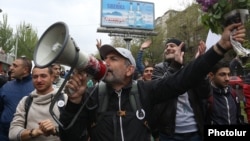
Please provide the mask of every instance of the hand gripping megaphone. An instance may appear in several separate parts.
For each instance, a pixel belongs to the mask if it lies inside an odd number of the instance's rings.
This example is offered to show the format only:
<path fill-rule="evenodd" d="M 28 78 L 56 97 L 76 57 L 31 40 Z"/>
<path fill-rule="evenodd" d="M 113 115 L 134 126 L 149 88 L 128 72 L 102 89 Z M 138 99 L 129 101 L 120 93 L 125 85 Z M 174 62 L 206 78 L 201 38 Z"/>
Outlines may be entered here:
<path fill-rule="evenodd" d="M 50 113 L 54 119 L 63 129 L 67 129 L 71 127 L 80 113 L 84 106 L 88 100 L 87 100 L 90 96 L 86 99 L 76 115 L 69 125 L 66 127 L 61 123 L 56 115 L 53 110 L 55 104 L 59 98 L 66 82 L 69 78 L 75 68 L 80 71 L 84 71 L 98 81 L 104 78 L 107 72 L 107 68 L 104 62 L 84 53 L 79 50 L 74 41 L 69 35 L 68 26 L 63 22 L 56 22 L 47 29 L 43 34 L 39 40 L 34 52 L 33 57 L 35 65 L 39 67 L 45 67 L 49 66 L 53 63 L 58 63 L 64 65 L 70 66 L 71 68 L 63 83 L 54 97 L 51 102 L 50 109 L 49 108 Z M 92 93 L 97 86 L 97 84 L 92 91 Z"/>
<path fill-rule="evenodd" d="M 67 25 L 65 23 L 61 22 L 57 22 L 50 26 L 43 34 L 39 40 L 34 52 L 34 62 L 36 66 L 41 67 L 45 67 L 50 65 L 53 63 L 58 63 L 64 65 L 71 66 L 69 67 L 74 67 L 78 70 L 84 71 L 98 81 L 102 79 L 105 75 L 107 70 L 105 63 L 103 61 L 99 60 L 92 56 L 82 52 L 80 52 L 73 39 L 70 37 Z"/>

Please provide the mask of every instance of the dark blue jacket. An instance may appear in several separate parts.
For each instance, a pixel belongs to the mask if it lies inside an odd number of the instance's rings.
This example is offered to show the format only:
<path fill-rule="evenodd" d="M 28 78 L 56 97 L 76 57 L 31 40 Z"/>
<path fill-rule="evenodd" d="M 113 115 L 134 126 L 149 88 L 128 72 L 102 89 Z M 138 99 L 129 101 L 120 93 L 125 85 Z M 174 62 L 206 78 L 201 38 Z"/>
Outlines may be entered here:
<path fill-rule="evenodd" d="M 31 75 L 27 75 L 29 76 L 25 77 L 21 80 L 15 79 L 11 81 L 6 82 L 2 87 L 0 93 L 0 136 L 7 133 L 9 133 L 8 132 L 11 120 L 13 119 L 16 108 L 19 102 L 22 98 L 23 97 L 30 94 L 30 92 L 34 90 L 34 85 L 33 87 L 32 79 Z M 5 141 L 1 139 L 0 139 L 1 141 Z M 7 134 L 7 138 L 8 136 L 8 134 Z"/>

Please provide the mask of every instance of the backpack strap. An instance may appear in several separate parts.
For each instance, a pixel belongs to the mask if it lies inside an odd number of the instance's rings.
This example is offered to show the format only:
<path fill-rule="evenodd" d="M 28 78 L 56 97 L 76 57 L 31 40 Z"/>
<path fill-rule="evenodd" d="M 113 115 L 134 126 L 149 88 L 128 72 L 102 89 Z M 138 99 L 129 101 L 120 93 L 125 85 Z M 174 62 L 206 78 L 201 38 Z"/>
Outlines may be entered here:
<path fill-rule="evenodd" d="M 108 96 L 107 91 L 105 83 L 101 81 L 98 86 L 98 98 L 99 104 L 100 104 L 98 109 L 98 113 L 102 113 L 106 111 L 108 106 L 109 98 L 109 94 Z M 103 114 L 99 115 L 98 114 L 97 121 L 99 121 L 103 116 Z"/>
<path fill-rule="evenodd" d="M 98 108 L 96 112 L 94 112 L 92 116 L 96 118 L 93 118 L 90 125 L 91 128 L 95 126 L 96 126 L 97 123 L 102 119 L 104 115 L 103 114 L 107 109 L 108 106 L 109 96 L 107 93 L 106 84 L 102 81 L 100 81 L 98 85 Z M 89 109 L 94 109 L 96 106 L 89 108 L 88 104 L 87 107 Z"/>
<path fill-rule="evenodd" d="M 232 89 L 231 90 L 231 94 L 236 104 L 237 112 L 237 120 L 238 124 L 245 124 L 244 119 L 244 117 L 241 112 L 241 101 L 239 93 L 239 87 L 236 86 L 236 90 Z"/>
<path fill-rule="evenodd" d="M 25 108 L 24 106 L 25 112 L 25 117 L 24 128 L 26 128 L 27 124 L 27 118 L 30 107 L 33 100 L 33 96 L 32 98 L 30 94 L 26 99 L 25 102 L 25 106 L 24 104 Z"/>
<path fill-rule="evenodd" d="M 63 94 L 61 94 L 60 93 L 59 98 L 57 102 L 57 105 L 60 113 L 61 113 L 65 106 L 65 98 Z"/>
<path fill-rule="evenodd" d="M 27 119 L 29 110 L 33 100 L 33 97 L 30 95 L 26 98 L 24 107 L 25 111 L 25 117 L 24 128 L 28 127 L 27 126 Z M 57 100 L 57 105 L 60 112 L 62 111 L 65 106 L 65 99 L 63 94 L 62 93 L 59 97 L 58 102 Z"/>
<path fill-rule="evenodd" d="M 135 98 L 138 98 L 137 92 L 138 93 L 137 87 L 136 83 L 137 85 L 137 81 L 133 81 L 131 91 L 129 96 L 129 100 L 132 108 L 135 113 L 136 111 L 138 110 L 136 109 L 141 107 L 140 103 L 138 104 L 137 105 L 137 101 L 140 100 Z M 138 105 L 139 107 L 136 106 Z"/>
<path fill-rule="evenodd" d="M 148 122 L 145 117 L 146 115 L 146 114 L 143 108 L 142 109 L 141 101 L 139 95 L 137 83 L 137 81 L 133 81 L 131 90 L 129 98 L 130 103 L 132 107 L 132 108 L 136 114 L 136 116 L 139 120 L 143 121 L 143 123 L 150 131 L 150 128 Z"/>
<path fill-rule="evenodd" d="M 131 90 L 129 98 L 130 102 L 130 103 L 133 109 L 136 113 L 137 118 L 140 120 L 144 119 L 145 117 L 145 112 L 142 108 L 141 103 L 139 96 L 138 91 L 137 81 L 133 81 Z"/>
<path fill-rule="evenodd" d="M 98 100 L 101 106 L 99 106 L 98 111 L 98 112 L 102 112 L 106 111 L 106 110 L 108 103 L 108 99 L 109 101 L 108 95 L 106 91 L 107 91 L 106 88 L 106 84 L 105 86 L 104 82 L 100 82 L 98 86 Z"/>

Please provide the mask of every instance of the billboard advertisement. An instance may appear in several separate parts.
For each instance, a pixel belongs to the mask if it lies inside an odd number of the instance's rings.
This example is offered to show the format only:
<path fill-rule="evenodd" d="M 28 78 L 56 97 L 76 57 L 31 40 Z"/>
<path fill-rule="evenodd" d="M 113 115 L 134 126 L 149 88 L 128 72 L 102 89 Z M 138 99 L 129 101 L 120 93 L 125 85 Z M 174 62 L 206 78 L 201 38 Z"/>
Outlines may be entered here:
<path fill-rule="evenodd" d="M 115 27 L 131 29 L 133 29 L 154 30 L 154 3 L 138 1 L 118 0 L 102 0 L 101 5 L 101 26 L 104 27 Z"/>

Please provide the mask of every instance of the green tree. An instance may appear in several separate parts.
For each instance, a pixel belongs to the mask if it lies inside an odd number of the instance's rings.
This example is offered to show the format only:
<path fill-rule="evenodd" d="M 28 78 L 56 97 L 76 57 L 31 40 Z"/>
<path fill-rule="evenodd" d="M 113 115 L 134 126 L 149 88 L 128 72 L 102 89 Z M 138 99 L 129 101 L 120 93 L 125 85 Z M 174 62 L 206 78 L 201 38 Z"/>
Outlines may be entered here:
<path fill-rule="evenodd" d="M 17 30 L 15 34 L 16 45 L 14 49 L 13 47 L 16 57 L 25 56 L 30 59 L 33 59 L 33 53 L 35 48 L 38 41 L 37 31 L 34 30 L 31 24 L 27 24 L 24 22 L 17 26 Z"/>
<path fill-rule="evenodd" d="M 8 16 L 5 14 L 3 15 L 3 19 L 4 20 L 0 21 L 0 48 L 1 46 L 3 50 L 7 53 L 11 53 L 11 51 L 13 48 L 15 44 L 15 39 L 13 37 L 13 28 L 12 28 L 8 25 L 8 21 L 7 20 Z"/>
<path fill-rule="evenodd" d="M 38 41 L 37 31 L 34 30 L 31 24 L 27 24 L 24 22 L 20 24 L 20 25 L 16 27 L 16 33 L 13 33 L 13 28 L 8 25 L 8 17 L 6 13 L 5 15 L 4 13 L 2 23 L 0 20 L 0 45 L 7 54 L 11 54 L 15 57 L 25 56 L 30 59 L 33 59 L 33 55 L 34 49 Z"/>

